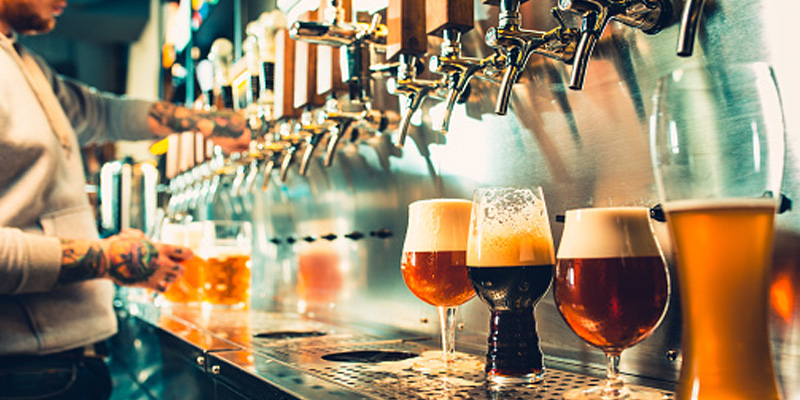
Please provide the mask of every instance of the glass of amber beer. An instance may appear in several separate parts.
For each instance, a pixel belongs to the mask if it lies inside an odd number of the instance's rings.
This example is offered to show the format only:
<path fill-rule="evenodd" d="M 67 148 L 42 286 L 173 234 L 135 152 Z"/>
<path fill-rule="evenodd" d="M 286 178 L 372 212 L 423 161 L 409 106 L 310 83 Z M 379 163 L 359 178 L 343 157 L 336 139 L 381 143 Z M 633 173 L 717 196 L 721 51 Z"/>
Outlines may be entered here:
<path fill-rule="evenodd" d="M 673 241 L 683 319 L 682 364 L 677 399 L 780 399 L 773 365 L 768 330 L 768 287 L 774 226 L 784 161 L 784 128 L 781 102 L 771 68 L 761 63 L 731 65 L 720 63 L 713 66 L 693 66 L 674 71 L 659 80 L 650 122 L 651 152 L 655 175 Z"/>
<path fill-rule="evenodd" d="M 485 370 L 489 381 L 497 385 L 534 383 L 542 380 L 544 376 L 543 356 L 540 349 L 534 314 L 534 307 L 550 286 L 555 259 L 552 236 L 542 188 L 508 187 L 476 189 L 474 195 L 467 254 L 467 263 L 470 280 L 478 295 L 490 308 L 491 314 Z"/>
<path fill-rule="evenodd" d="M 205 261 L 203 296 L 203 302 L 204 306 L 238 308 L 243 308 L 248 305 L 250 293 L 250 265 L 252 232 L 250 223 L 243 221 L 203 221 L 203 234 L 197 254 Z"/>
<path fill-rule="evenodd" d="M 202 300 L 202 295 L 204 282 L 205 262 L 201 257 L 196 256 L 182 262 L 184 269 L 184 274 L 169 286 L 163 294 L 165 300 L 172 303 L 200 304 Z M 203 222 L 172 222 L 165 219 L 160 232 L 160 242 L 185 246 L 194 252 L 198 252 L 203 230 Z"/>
<path fill-rule="evenodd" d="M 612 400 L 616 399 L 641 400 L 659 400 L 663 398 L 661 392 L 625 385 L 619 376 L 620 356 L 623 350 L 636 344 L 651 334 L 664 316 L 669 296 L 669 280 L 665 262 L 650 225 L 649 209 L 642 207 L 613 207 L 567 210 L 563 236 L 558 250 L 556 270 L 553 286 L 555 302 L 560 313 L 572 330 L 585 341 L 604 351 L 607 361 L 607 378 L 601 385 L 571 390 L 565 393 L 564 398 L 570 400 Z"/>
<path fill-rule="evenodd" d="M 434 358 L 425 358 L 424 364 L 417 365 L 418 370 L 442 371 L 458 369 L 468 365 L 474 367 L 471 356 L 455 352 L 455 320 L 457 308 L 475 296 L 467 274 L 466 259 L 467 240 L 472 204 L 469 200 L 451 199 L 432 199 L 413 202 L 409 207 L 409 220 L 403 250 L 401 265 L 401 272 L 406 285 L 415 296 L 425 302 L 438 308 L 440 321 L 443 354 L 440 363 Z"/>

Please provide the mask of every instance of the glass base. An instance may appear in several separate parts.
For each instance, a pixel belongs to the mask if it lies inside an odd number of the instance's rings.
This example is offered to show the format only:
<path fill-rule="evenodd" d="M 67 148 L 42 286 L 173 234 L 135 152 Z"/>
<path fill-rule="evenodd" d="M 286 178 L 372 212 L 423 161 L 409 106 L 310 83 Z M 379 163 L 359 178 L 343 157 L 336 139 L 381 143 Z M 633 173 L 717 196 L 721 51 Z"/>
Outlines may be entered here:
<path fill-rule="evenodd" d="M 442 351 L 426 351 L 416 358 L 411 366 L 412 370 L 419 372 L 430 374 L 467 373 L 473 373 L 481 371 L 483 367 L 483 363 L 478 357 L 468 354 L 455 351 L 453 360 L 450 362 L 445 362 L 442 356 Z"/>
<path fill-rule="evenodd" d="M 641 387 L 625 385 L 618 389 L 611 390 L 606 386 L 601 384 L 597 386 L 575 389 L 565 392 L 564 397 L 565 400 L 665 400 L 667 397 L 664 393 L 650 389 Z"/>
<path fill-rule="evenodd" d="M 491 385 L 500 386 L 509 386 L 535 384 L 540 383 L 544 381 L 545 370 L 543 369 L 528 374 L 511 376 L 488 373 L 487 378 Z"/>

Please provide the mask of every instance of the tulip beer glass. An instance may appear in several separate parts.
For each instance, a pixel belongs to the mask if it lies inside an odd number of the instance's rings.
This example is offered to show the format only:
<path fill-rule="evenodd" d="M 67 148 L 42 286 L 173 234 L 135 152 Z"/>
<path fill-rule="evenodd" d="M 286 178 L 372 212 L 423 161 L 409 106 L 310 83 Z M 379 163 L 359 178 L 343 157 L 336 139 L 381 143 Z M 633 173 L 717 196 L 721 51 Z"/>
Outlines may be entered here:
<path fill-rule="evenodd" d="M 470 215 L 472 204 L 469 200 L 449 199 L 433 199 L 414 202 L 409 207 L 409 221 L 404 244 L 401 265 L 402 275 L 407 287 L 416 297 L 438 308 L 441 327 L 443 353 L 441 365 L 432 359 L 426 359 L 427 365 L 418 365 L 418 369 L 443 370 L 455 368 L 459 357 L 470 357 L 455 354 L 455 319 L 457 307 L 474 297 L 475 293 L 470 284 L 466 268 L 466 249 Z"/>
<path fill-rule="evenodd" d="M 612 400 L 617 399 L 640 400 L 646 399 L 659 400 L 664 396 L 659 392 L 637 387 L 626 386 L 619 376 L 619 360 L 623 350 L 636 344 L 651 334 L 664 316 L 669 296 L 669 280 L 665 262 L 650 225 L 649 209 L 641 207 L 618 207 L 614 208 L 587 208 L 567 211 L 563 235 L 558 251 L 556 270 L 553 286 L 555 302 L 560 313 L 572 330 L 586 342 L 604 351 L 607 361 L 607 377 L 604 383 L 592 387 L 576 389 L 566 392 L 564 398 L 570 400 Z"/>
<path fill-rule="evenodd" d="M 205 221 L 203 228 L 203 237 L 197 253 L 206 263 L 204 277 L 203 301 L 204 305 L 229 307 L 234 308 L 243 308 L 248 305 L 250 289 L 251 226 L 249 222 L 239 221 Z"/>
<path fill-rule="evenodd" d="M 784 157 L 784 130 L 781 103 L 771 69 L 764 63 L 690 67 L 676 70 L 660 79 L 654 101 L 653 114 L 650 119 L 651 153 L 657 184 L 673 240 L 683 320 L 682 351 L 683 362 L 677 393 L 677 399 L 750 399 L 771 400 L 780 398 L 773 365 L 768 330 L 768 292 L 770 261 Z"/>
<path fill-rule="evenodd" d="M 468 243 L 467 262 L 470 280 L 478 295 L 489 307 L 491 312 L 489 337 L 485 368 L 489 381 L 498 385 L 537 382 L 544 377 L 543 357 L 540 349 L 533 308 L 550 286 L 555 259 L 552 237 L 546 208 L 541 188 L 521 188 L 483 188 L 475 190 Z"/>

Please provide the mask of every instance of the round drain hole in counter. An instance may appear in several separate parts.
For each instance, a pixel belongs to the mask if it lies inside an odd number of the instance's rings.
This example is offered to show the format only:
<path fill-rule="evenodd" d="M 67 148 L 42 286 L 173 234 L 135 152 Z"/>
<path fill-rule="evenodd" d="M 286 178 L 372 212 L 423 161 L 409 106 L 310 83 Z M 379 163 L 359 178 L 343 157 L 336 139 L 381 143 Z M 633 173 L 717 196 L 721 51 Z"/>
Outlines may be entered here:
<path fill-rule="evenodd" d="M 326 361 L 339 362 L 362 363 L 370 363 L 393 362 L 416 357 L 419 355 L 413 353 L 397 351 L 387 351 L 377 350 L 375 351 L 356 351 L 336 353 L 327 354 L 321 357 Z"/>
<path fill-rule="evenodd" d="M 268 339 L 280 340 L 285 339 L 304 338 L 311 337 L 317 337 L 327 335 L 327 332 L 319 331 L 275 331 L 271 332 L 266 332 L 258 333 L 254 335 L 255 338 Z"/>

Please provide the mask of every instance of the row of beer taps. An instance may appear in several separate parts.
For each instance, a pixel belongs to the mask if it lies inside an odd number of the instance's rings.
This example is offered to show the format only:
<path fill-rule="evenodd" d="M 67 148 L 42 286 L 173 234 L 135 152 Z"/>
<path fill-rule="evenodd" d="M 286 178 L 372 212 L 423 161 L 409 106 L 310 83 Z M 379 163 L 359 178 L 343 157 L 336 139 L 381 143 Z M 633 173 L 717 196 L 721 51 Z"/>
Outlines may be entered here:
<path fill-rule="evenodd" d="M 382 13 L 374 13 L 369 23 L 359 22 L 353 16 L 351 0 L 322 0 L 317 20 L 297 20 L 288 26 L 280 11 L 266 12 L 247 26 L 243 50 L 249 77 L 248 89 L 236 96 L 231 93 L 232 46 L 220 38 L 197 69 L 204 107 L 229 106 L 234 102 L 211 101 L 213 92 L 219 97 L 245 99 L 239 107 L 245 114 L 254 138 L 248 151 L 225 156 L 219 150 L 207 156 L 205 161 L 172 181 L 169 211 L 191 210 L 202 199 L 213 203 L 224 186 L 229 197 L 243 197 L 268 187 L 273 170 L 278 169 L 278 179 L 286 182 L 291 167 L 300 154 L 299 176 L 306 175 L 317 148 L 325 146 L 322 166 L 331 167 L 340 142 L 347 137 L 354 142 L 398 130 L 395 146 L 403 148 L 414 116 L 427 97 L 435 97 L 445 102 L 444 115 L 434 129 L 447 134 L 454 105 L 467 96 L 473 77 L 500 83 L 494 112 L 499 115 L 507 114 L 512 91 L 533 53 L 572 65 L 568 87 L 574 90 L 583 89 L 588 64 L 596 44 L 609 22 L 613 20 L 653 35 L 671 23 L 672 0 L 559 0 L 550 12 L 558 27 L 545 31 L 522 29 L 520 6 L 528 0 L 483 0 L 484 5 L 499 7 L 497 26 L 486 30 L 485 41 L 492 53 L 483 59 L 462 55 L 462 35 L 474 28 L 474 0 L 389 0 L 387 24 L 382 23 Z M 278 91 L 288 78 L 286 63 L 276 64 L 288 37 L 296 41 L 329 48 L 339 52 L 338 79 L 320 105 L 307 100 L 299 112 L 283 112 L 287 107 Z M 690 56 L 704 0 L 686 0 L 681 23 L 678 55 Z M 399 96 L 399 112 L 373 108 L 373 92 L 376 80 L 383 77 L 389 94 Z M 437 79 L 423 79 L 427 46 L 427 35 L 441 37 L 440 53 L 429 56 L 428 69 Z M 580 22 L 580 26 L 568 26 L 567 15 Z"/>

